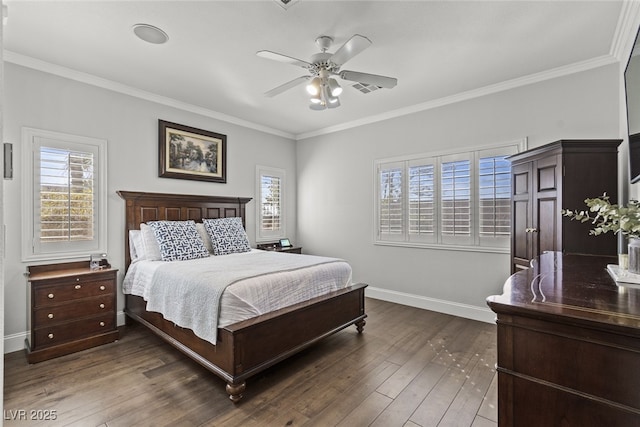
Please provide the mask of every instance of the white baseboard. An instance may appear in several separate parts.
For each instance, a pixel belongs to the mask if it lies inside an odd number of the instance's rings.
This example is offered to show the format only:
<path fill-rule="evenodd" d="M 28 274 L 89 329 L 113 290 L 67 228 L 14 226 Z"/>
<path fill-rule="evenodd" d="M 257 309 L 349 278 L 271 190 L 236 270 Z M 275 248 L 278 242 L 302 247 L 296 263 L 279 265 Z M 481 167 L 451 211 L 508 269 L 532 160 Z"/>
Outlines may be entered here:
<path fill-rule="evenodd" d="M 28 331 L 19 333 L 8 335 L 4 337 L 4 350 L 5 354 L 8 353 L 24 350 L 25 346 L 25 340 L 29 335 Z"/>
<path fill-rule="evenodd" d="M 4 337 L 4 354 L 9 353 L 17 351 L 23 351 L 25 348 L 25 341 L 29 335 L 29 330 L 24 332 L 16 333 L 17 334 L 8 335 Z M 116 315 L 117 326 L 121 326 L 125 324 L 125 315 L 123 311 L 119 311 Z"/>
<path fill-rule="evenodd" d="M 438 312 L 494 324 L 495 322 L 495 313 L 488 308 L 475 306 L 410 294 L 384 289 L 368 286 L 365 291 L 365 296 L 372 298 L 414 307 Z"/>

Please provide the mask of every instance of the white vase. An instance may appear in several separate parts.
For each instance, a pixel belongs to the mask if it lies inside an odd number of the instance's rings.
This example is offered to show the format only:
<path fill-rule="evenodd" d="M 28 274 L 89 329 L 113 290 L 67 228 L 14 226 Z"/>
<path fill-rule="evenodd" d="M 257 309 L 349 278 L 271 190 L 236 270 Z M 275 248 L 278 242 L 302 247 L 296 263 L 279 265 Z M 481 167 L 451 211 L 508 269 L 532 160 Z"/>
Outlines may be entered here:
<path fill-rule="evenodd" d="M 630 238 L 628 245 L 628 272 L 636 274 L 640 274 L 640 238 Z"/>

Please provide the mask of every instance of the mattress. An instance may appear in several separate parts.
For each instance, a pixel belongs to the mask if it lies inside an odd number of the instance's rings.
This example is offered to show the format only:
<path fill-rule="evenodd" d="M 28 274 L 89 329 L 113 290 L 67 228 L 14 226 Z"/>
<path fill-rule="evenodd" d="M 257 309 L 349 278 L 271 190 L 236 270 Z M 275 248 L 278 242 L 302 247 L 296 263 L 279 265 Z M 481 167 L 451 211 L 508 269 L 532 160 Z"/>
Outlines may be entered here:
<path fill-rule="evenodd" d="M 124 293 L 144 297 L 149 311 L 160 311 L 166 319 L 173 321 L 180 326 L 192 329 L 196 335 L 215 344 L 217 329 L 244 320 L 320 296 L 351 285 L 352 271 L 350 265 L 342 259 L 255 250 L 249 252 L 232 254 L 185 261 L 173 261 L 169 262 L 142 260 L 133 262 L 126 273 L 123 285 Z M 168 270 L 181 279 L 188 274 L 194 274 L 194 280 L 188 280 L 189 284 L 184 291 L 171 283 L 158 285 L 162 280 L 162 272 Z M 219 297 L 211 298 L 207 295 L 192 293 L 197 286 L 199 292 L 212 281 L 219 281 L 216 286 L 220 291 Z M 182 309 L 187 315 L 183 316 Z"/>

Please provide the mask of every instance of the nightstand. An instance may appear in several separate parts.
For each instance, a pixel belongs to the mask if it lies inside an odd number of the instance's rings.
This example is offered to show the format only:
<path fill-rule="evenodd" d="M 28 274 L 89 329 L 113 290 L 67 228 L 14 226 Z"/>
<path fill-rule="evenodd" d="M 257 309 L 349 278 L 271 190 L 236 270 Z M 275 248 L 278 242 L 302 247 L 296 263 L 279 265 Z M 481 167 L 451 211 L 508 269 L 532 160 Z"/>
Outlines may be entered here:
<path fill-rule="evenodd" d="M 280 247 L 276 249 L 276 251 L 283 252 L 291 253 L 302 254 L 302 247 Z"/>
<path fill-rule="evenodd" d="M 282 247 L 277 245 L 279 244 L 275 243 L 262 243 L 257 245 L 257 249 L 270 251 L 285 252 L 289 253 L 302 254 L 302 247 L 294 247 L 296 246 L 288 247 Z"/>
<path fill-rule="evenodd" d="M 25 341 L 28 363 L 35 363 L 115 341 L 119 338 L 116 322 L 116 292 L 117 286 L 116 269 L 90 270 L 88 261 L 32 266 L 28 266 L 29 304 L 30 313 L 29 320 L 30 337 Z"/>

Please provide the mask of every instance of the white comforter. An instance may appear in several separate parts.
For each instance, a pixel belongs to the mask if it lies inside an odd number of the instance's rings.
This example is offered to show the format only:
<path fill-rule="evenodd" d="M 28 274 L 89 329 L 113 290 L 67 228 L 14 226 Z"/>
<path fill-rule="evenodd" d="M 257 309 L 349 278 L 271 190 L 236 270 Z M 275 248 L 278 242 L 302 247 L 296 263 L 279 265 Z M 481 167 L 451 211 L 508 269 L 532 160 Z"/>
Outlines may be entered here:
<path fill-rule="evenodd" d="M 197 336 L 215 344 L 218 328 L 325 294 L 349 285 L 351 281 L 351 266 L 341 259 L 253 250 L 251 252 L 211 257 L 187 261 L 162 262 L 158 261 L 141 261 L 132 263 L 128 270 L 123 283 L 124 292 L 143 297 L 147 302 L 147 310 L 161 312 L 164 318 L 193 331 Z"/>

